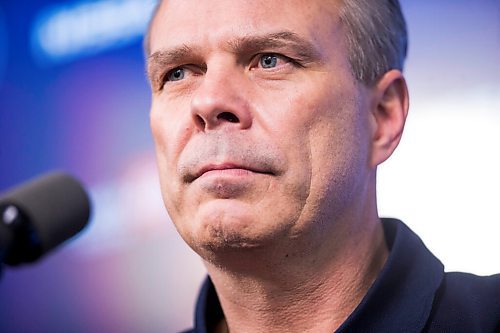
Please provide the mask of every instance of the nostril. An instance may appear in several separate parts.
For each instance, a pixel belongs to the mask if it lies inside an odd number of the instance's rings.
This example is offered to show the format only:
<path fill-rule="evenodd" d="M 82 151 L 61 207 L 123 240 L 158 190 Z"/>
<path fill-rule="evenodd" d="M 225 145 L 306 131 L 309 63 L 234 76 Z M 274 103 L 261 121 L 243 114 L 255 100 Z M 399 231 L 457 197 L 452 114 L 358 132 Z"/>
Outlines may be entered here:
<path fill-rule="evenodd" d="M 239 118 L 238 120 L 237 116 L 232 113 L 228 112 L 221 112 L 217 117 L 218 120 L 225 120 L 232 123 L 239 123 Z"/>
<path fill-rule="evenodd" d="M 197 115 L 196 116 L 197 120 L 199 124 L 203 127 L 205 127 L 205 121 L 201 116 Z"/>

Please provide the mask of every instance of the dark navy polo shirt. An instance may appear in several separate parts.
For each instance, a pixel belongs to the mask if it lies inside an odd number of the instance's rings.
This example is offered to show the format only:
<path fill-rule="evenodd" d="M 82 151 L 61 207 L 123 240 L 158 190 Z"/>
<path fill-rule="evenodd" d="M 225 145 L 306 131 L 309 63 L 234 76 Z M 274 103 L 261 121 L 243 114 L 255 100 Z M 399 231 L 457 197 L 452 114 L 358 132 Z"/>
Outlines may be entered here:
<path fill-rule="evenodd" d="M 366 333 L 373 332 L 404 332 L 475 333 L 500 332 L 500 275 L 481 277 L 464 273 L 445 273 L 442 263 L 427 249 L 418 236 L 400 221 L 393 219 L 382 219 L 386 239 L 390 254 L 381 272 L 361 302 L 343 324 L 338 328 L 337 333 L 358 332 Z M 210 333 L 224 316 L 212 282 L 207 277 L 200 291 L 195 314 L 195 328 L 185 332 L 198 333 Z"/>

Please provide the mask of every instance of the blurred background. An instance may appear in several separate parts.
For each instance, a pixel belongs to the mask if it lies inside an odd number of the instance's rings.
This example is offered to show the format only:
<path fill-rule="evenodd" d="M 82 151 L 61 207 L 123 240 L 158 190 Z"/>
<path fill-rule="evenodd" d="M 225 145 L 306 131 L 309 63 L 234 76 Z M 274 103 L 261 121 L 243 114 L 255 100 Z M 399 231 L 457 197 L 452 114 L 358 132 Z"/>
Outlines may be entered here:
<path fill-rule="evenodd" d="M 191 325 L 194 301 L 205 270 L 199 260 L 178 237 L 162 205 L 148 120 L 150 97 L 143 64 L 142 37 L 155 4 L 155 0 L 103 0 L 85 1 L 33 0 L 28 2 L 0 0 L 0 192 L 41 173 L 54 169 L 64 170 L 75 175 L 88 186 L 94 206 L 91 224 L 77 237 L 36 264 L 4 269 L 0 284 L 0 332 L 176 332 Z M 396 154 L 379 169 L 379 208 L 382 216 L 399 217 L 418 233 L 427 245 L 444 263 L 447 271 L 460 270 L 485 275 L 500 272 L 500 5 L 498 0 L 460 0 L 420 1 L 403 0 L 402 5 L 409 25 L 410 47 L 406 70 L 411 96 L 411 109 L 404 138 Z"/>

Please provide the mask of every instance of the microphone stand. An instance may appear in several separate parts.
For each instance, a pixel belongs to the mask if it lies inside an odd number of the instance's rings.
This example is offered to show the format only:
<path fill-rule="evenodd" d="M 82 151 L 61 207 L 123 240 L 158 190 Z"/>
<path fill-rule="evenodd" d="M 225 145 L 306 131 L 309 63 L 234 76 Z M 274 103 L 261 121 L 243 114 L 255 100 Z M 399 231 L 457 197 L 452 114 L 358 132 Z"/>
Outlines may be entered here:
<path fill-rule="evenodd" d="M 13 240 L 13 236 L 11 232 L 6 224 L 4 220 L 4 212 L 1 208 L 0 211 L 0 279 L 2 276 L 2 272 L 4 263 L 4 259 L 7 251 L 11 245 Z"/>

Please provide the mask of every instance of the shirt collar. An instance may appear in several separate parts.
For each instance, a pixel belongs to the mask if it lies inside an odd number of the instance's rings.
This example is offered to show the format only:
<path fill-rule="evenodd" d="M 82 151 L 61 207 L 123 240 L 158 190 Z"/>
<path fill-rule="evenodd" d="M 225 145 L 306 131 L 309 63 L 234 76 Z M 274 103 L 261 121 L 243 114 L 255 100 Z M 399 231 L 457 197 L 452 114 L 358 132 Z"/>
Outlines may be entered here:
<path fill-rule="evenodd" d="M 218 322 L 223 319 L 223 312 L 213 284 L 209 276 L 208 275 L 202 285 L 198 298 L 195 311 L 195 328 L 193 333 L 209 333 L 213 332 Z"/>
<path fill-rule="evenodd" d="M 424 328 L 431 311 L 435 295 L 444 275 L 444 268 L 442 264 L 425 246 L 419 237 L 400 221 L 393 219 L 382 219 L 386 240 L 390 253 L 386 264 L 374 283 L 358 306 L 336 332 L 419 332 Z"/>
<path fill-rule="evenodd" d="M 389 256 L 381 272 L 359 305 L 336 332 L 340 333 L 351 332 L 420 332 L 424 327 L 430 314 L 435 293 L 441 283 L 444 273 L 443 265 L 425 246 L 418 236 L 399 220 L 393 219 L 382 219 L 386 241 L 390 252 Z M 224 316 L 214 287 L 208 276 L 202 286 L 197 303 L 195 317 L 195 333 L 209 333 Z"/>

